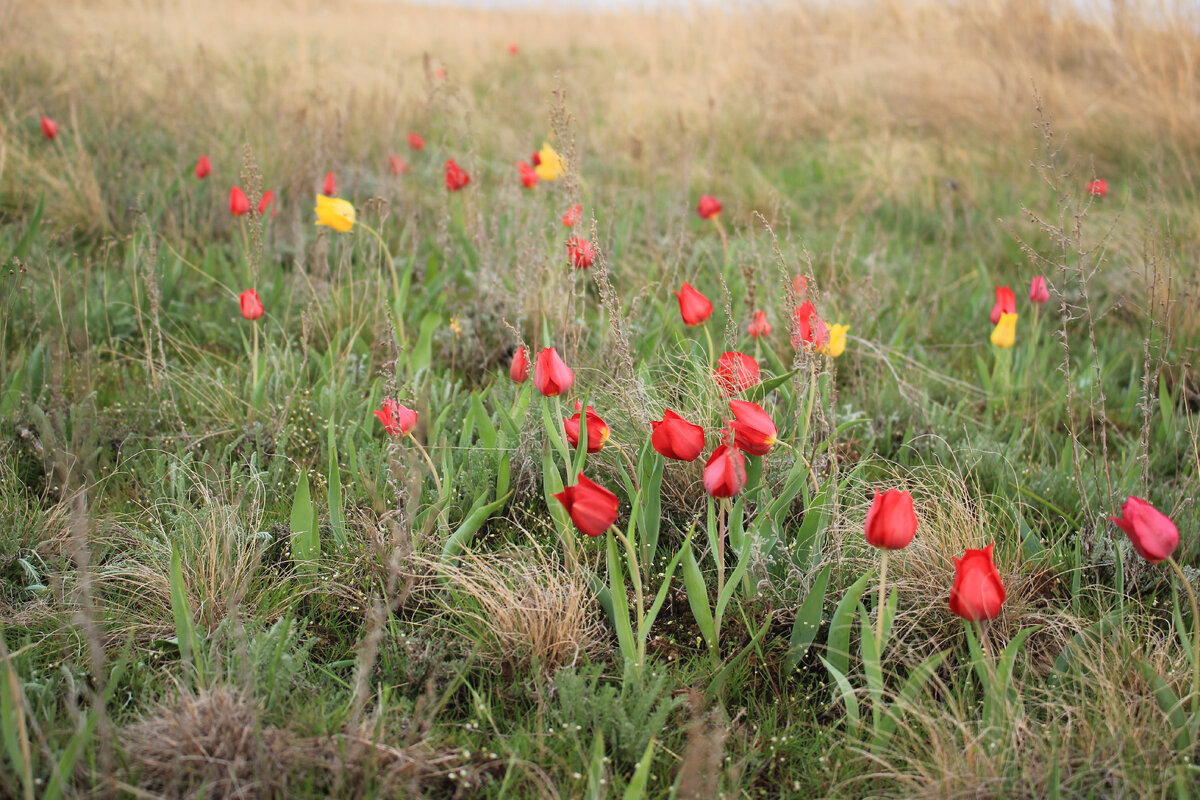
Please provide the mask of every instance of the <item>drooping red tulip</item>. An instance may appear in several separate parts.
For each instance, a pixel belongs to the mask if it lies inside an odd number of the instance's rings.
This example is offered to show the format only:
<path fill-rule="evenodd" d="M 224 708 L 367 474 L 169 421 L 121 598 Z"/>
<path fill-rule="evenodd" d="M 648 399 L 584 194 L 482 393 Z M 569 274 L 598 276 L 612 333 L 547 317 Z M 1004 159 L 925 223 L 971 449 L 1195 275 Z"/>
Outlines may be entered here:
<path fill-rule="evenodd" d="M 1106 196 L 1108 192 L 1108 185 L 1106 181 L 1102 179 L 1097 179 L 1088 183 L 1087 188 L 1088 193 L 1092 196 L 1102 198 Z"/>
<path fill-rule="evenodd" d="M 651 444 L 656 451 L 667 458 L 684 461 L 693 461 L 702 453 L 705 441 L 704 429 L 700 426 L 690 422 L 667 408 L 661 421 L 651 421 L 652 431 Z"/>
<path fill-rule="evenodd" d="M 594 262 L 594 251 L 589 241 L 583 238 L 576 236 L 571 236 L 567 241 L 568 256 L 572 264 L 578 269 L 588 269 Z"/>
<path fill-rule="evenodd" d="M 1179 532 L 1173 521 L 1148 502 L 1135 496 L 1131 496 L 1122 504 L 1121 517 L 1111 517 L 1112 521 L 1126 533 L 1136 551 L 1149 562 L 1158 563 L 1172 556 L 1179 544 Z"/>
<path fill-rule="evenodd" d="M 577 224 L 581 217 L 583 208 L 582 204 L 577 204 L 568 208 L 564 213 L 562 217 L 562 223 L 565 227 L 572 228 Z"/>
<path fill-rule="evenodd" d="M 57 137 L 59 130 L 58 124 L 51 118 L 47 116 L 42 116 L 40 122 L 41 130 L 44 137 L 48 140 L 52 140 Z"/>
<path fill-rule="evenodd" d="M 263 194 L 258 207 L 258 212 L 259 216 L 263 216 L 268 208 L 271 207 L 275 199 L 275 191 L 269 190 Z M 273 217 L 277 209 L 271 213 Z"/>
<path fill-rule="evenodd" d="M 690 326 L 696 326 L 704 323 L 712 314 L 713 306 L 707 297 L 686 282 L 675 293 L 678 299 L 681 316 L 685 325 Z"/>
<path fill-rule="evenodd" d="M 535 170 L 526 162 L 518 162 L 517 166 L 522 184 L 526 189 L 530 189 L 536 186 L 539 181 L 539 178 Z"/>
<path fill-rule="evenodd" d="M 587 432 L 587 453 L 591 454 L 601 451 L 610 435 L 609 427 L 590 405 L 583 411 L 581 403 L 576 401 L 576 414 L 564 421 L 565 432 L 571 448 L 578 448 L 581 423 L 580 413 L 586 414 Z"/>
<path fill-rule="evenodd" d="M 791 337 L 793 349 L 819 350 L 829 344 L 829 330 L 824 320 L 820 317 L 811 301 L 806 300 L 793 309 L 794 330 Z"/>
<path fill-rule="evenodd" d="M 918 523 L 911 492 L 894 489 L 890 489 L 882 493 L 875 491 L 873 502 L 865 520 L 865 538 L 870 545 L 881 549 L 896 550 L 905 548 L 913 539 Z"/>
<path fill-rule="evenodd" d="M 596 537 L 603 535 L 617 520 L 619 503 L 616 495 L 604 487 L 595 483 L 579 472 L 576 485 L 565 487 L 562 492 L 553 495 L 566 509 L 576 527 L 587 536 Z"/>
<path fill-rule="evenodd" d="M 467 172 L 457 165 L 454 159 L 448 159 L 445 164 L 445 182 L 447 190 L 452 192 L 461 190 L 470 183 L 470 176 Z"/>
<path fill-rule="evenodd" d="M 264 308 L 255 289 L 249 289 L 242 292 L 239 298 L 241 315 L 245 318 L 252 321 L 256 320 L 263 316 L 264 312 Z"/>
<path fill-rule="evenodd" d="M 753 357 L 743 353 L 730 351 L 724 353 L 718 358 L 714 377 L 719 388 L 727 396 L 734 395 L 760 382 L 760 369 L 758 363 Z"/>
<path fill-rule="evenodd" d="M 542 395 L 549 397 L 557 396 L 568 390 L 574 382 L 574 372 L 563 361 L 554 348 L 547 347 L 543 349 L 537 358 L 535 366 L 534 379 L 535 386 Z"/>
<path fill-rule="evenodd" d="M 714 196 L 708 195 L 702 195 L 699 202 L 697 210 L 698 215 L 703 219 L 708 220 L 717 217 L 722 210 L 722 205 Z"/>
<path fill-rule="evenodd" d="M 235 186 L 231 188 L 230 197 L 230 211 L 233 216 L 241 216 L 249 212 L 251 207 L 248 199 L 244 192 L 239 187 Z"/>
<path fill-rule="evenodd" d="M 529 372 L 529 360 L 526 348 L 519 346 L 513 356 L 510 368 L 510 377 L 513 382 L 518 384 L 522 384 L 527 380 Z"/>
<path fill-rule="evenodd" d="M 993 325 L 998 324 L 1003 314 L 1016 314 L 1015 295 L 1009 285 L 995 287 L 995 302 L 990 314 L 990 318 Z"/>
<path fill-rule="evenodd" d="M 998 616 L 1006 596 L 1005 588 L 993 560 L 994 543 L 983 549 L 967 549 L 961 559 L 955 558 L 955 576 L 948 604 L 952 612 L 969 621 L 987 620 Z"/>
<path fill-rule="evenodd" d="M 374 412 L 388 434 L 392 436 L 405 436 L 416 426 L 418 417 L 417 412 L 402 405 L 392 398 L 386 398 L 382 404 L 382 408 Z"/>
<path fill-rule="evenodd" d="M 1029 295 L 1030 301 L 1036 304 L 1042 304 L 1048 301 L 1050 297 L 1046 280 L 1044 275 L 1037 275 L 1032 278 Z"/>
<path fill-rule="evenodd" d="M 208 177 L 212 171 L 211 161 L 207 155 L 201 155 L 196 164 L 194 171 L 195 177 L 202 180 Z"/>
<path fill-rule="evenodd" d="M 747 453 L 758 456 L 766 455 L 777 441 L 777 429 L 772 419 L 758 404 L 748 401 L 730 400 L 730 408 L 735 418 L 729 424 L 735 435 L 735 446 Z"/>
<path fill-rule="evenodd" d="M 416 133 L 409 133 L 407 137 L 407 141 L 410 148 L 417 151 L 424 149 L 425 145 L 425 141 L 422 136 Z"/>
<path fill-rule="evenodd" d="M 388 157 L 388 165 L 390 170 L 393 175 L 398 175 L 408 172 L 409 166 L 400 156 L 393 154 Z"/>
<path fill-rule="evenodd" d="M 754 318 L 748 326 L 748 332 L 752 338 L 756 338 L 765 337 L 770 335 L 772 328 L 767 320 L 765 311 L 760 310 L 755 312 Z"/>
<path fill-rule="evenodd" d="M 322 193 L 326 196 L 332 197 L 336 195 L 336 181 L 335 172 L 329 171 L 324 178 L 322 186 Z"/>
<path fill-rule="evenodd" d="M 716 448 L 706 463 L 703 474 L 703 481 L 706 491 L 715 498 L 734 497 L 744 486 L 746 481 L 745 458 L 738 448 L 723 444 Z"/>

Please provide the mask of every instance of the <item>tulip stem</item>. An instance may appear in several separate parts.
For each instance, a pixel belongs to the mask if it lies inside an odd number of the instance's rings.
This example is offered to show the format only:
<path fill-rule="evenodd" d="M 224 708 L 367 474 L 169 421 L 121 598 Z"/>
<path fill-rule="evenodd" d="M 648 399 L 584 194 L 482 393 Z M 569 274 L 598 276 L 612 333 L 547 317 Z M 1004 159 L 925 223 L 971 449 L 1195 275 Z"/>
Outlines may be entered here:
<path fill-rule="evenodd" d="M 1031 343 L 1029 349 L 1029 362 L 1026 366 L 1026 374 L 1030 385 L 1028 390 L 1032 396 L 1031 408 L 1033 420 L 1033 443 L 1036 448 L 1038 424 L 1039 420 L 1038 410 L 1039 388 L 1037 378 L 1038 374 L 1036 357 L 1039 334 L 1039 320 L 1040 304 L 1034 304 L 1033 330 L 1030 335 Z"/>
<path fill-rule="evenodd" d="M 255 401 L 255 397 L 258 385 L 259 367 L 259 326 L 256 320 L 252 322 L 253 331 L 252 340 L 252 382 L 250 395 L 251 399 L 251 417 L 253 418 L 256 406 Z"/>
<path fill-rule="evenodd" d="M 882 552 L 880 566 L 879 597 L 876 626 L 876 653 L 881 662 L 883 655 L 884 619 L 887 602 L 886 595 L 886 583 L 889 558 L 889 550 L 885 548 Z"/>
<path fill-rule="evenodd" d="M 1191 637 L 1193 648 L 1193 657 L 1192 664 L 1193 670 L 1191 699 L 1194 716 L 1197 705 L 1200 701 L 1200 625 L 1200 609 L 1195 592 L 1186 576 L 1177 562 L 1172 555 L 1167 560 L 1183 585 L 1189 599 L 1192 615 L 1192 630 Z"/>
<path fill-rule="evenodd" d="M 410 432 L 409 436 L 420 454 L 421 454 L 428 466 L 437 490 L 439 501 L 442 497 L 442 485 L 435 466 L 426 450 L 420 442 Z"/>

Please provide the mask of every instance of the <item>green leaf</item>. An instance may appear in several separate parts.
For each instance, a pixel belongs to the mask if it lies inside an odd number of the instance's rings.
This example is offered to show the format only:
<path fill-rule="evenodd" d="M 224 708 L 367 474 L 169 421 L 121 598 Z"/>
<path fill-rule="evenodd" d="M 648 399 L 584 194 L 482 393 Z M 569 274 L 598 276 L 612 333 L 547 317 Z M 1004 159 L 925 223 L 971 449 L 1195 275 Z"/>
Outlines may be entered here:
<path fill-rule="evenodd" d="M 807 652 L 819 630 L 823 616 L 823 610 L 825 595 L 832 564 L 827 564 L 818 574 L 808 594 L 798 610 L 789 639 L 789 648 L 785 663 L 786 668 L 789 672 L 795 670 Z"/>
<path fill-rule="evenodd" d="M 315 505 L 312 501 L 306 471 L 301 467 L 296 493 L 294 497 L 290 516 L 291 540 L 293 558 L 304 569 L 315 571 L 316 564 L 320 557 L 320 547 L 318 523 Z"/>
<path fill-rule="evenodd" d="M 475 424 L 478 431 L 480 444 L 484 449 L 492 450 L 497 447 L 498 434 L 489 414 L 484 407 L 480 393 L 472 391 L 472 402 Z"/>
<path fill-rule="evenodd" d="M 588 783 L 587 796 L 588 800 L 605 800 L 608 796 L 605 778 L 605 748 L 601 729 L 597 726 L 595 734 L 588 771 Z"/>
<path fill-rule="evenodd" d="M 853 688 L 843 672 L 838 669 L 823 657 L 819 657 L 829 673 L 833 678 L 840 692 L 842 702 L 846 710 L 847 720 L 847 732 L 853 736 L 861 726 L 861 718 L 858 700 Z"/>
<path fill-rule="evenodd" d="M 643 755 L 637 765 L 634 773 L 623 795 L 623 800 L 643 800 L 653 760 L 655 744 L 655 740 L 651 738 Z"/>
<path fill-rule="evenodd" d="M 34 211 L 30 218 L 29 224 L 21 238 L 10 254 L 9 261 L 13 259 L 25 259 L 39 230 L 43 215 L 45 195 L 41 193 Z"/>
<path fill-rule="evenodd" d="M 898 726 L 901 714 L 914 703 L 917 694 L 933 676 L 951 651 L 946 650 L 932 654 L 911 671 L 903 687 L 876 725 L 875 735 L 872 742 L 872 750 L 878 751 L 888 742 Z"/>
<path fill-rule="evenodd" d="M 478 531 L 487 521 L 490 517 L 504 506 L 509 498 L 508 493 L 488 505 L 480 505 L 481 501 L 485 501 L 488 495 L 484 494 L 477 498 L 467 516 L 447 540 L 443 548 L 442 561 L 446 562 L 458 555 L 470 542 Z"/>
<path fill-rule="evenodd" d="M 342 490 L 333 420 L 329 422 L 328 437 L 327 501 L 329 512 L 329 521 L 334 541 L 339 548 L 345 547 L 347 543 L 347 536 L 342 496 Z"/>
<path fill-rule="evenodd" d="M 747 645 L 735 656 L 726 663 L 710 683 L 705 694 L 710 698 L 715 698 L 721 693 L 725 684 L 732 675 L 737 666 L 748 656 L 751 651 L 757 648 L 771 628 L 770 624 L 763 624 Z"/>
<path fill-rule="evenodd" d="M 181 557 L 178 547 L 173 544 L 169 575 L 170 600 L 178 644 L 183 662 L 191 662 L 200 673 L 199 659 L 196 650 L 197 641 L 196 630 L 187 596 L 182 573 Z"/>
<path fill-rule="evenodd" d="M 828 663 L 840 674 L 848 673 L 849 657 L 849 640 L 855 613 L 860 599 L 874 573 L 874 569 L 864 574 L 847 590 L 836 608 L 831 620 L 826 649 Z"/>
<path fill-rule="evenodd" d="M 793 370 L 786 373 L 759 383 L 747 389 L 743 396 L 747 399 L 760 404 L 763 402 L 768 394 L 788 381 L 799 371 Z"/>
<path fill-rule="evenodd" d="M 1188 716 L 1181 701 L 1167 682 L 1149 664 L 1134 658 L 1133 662 L 1154 693 L 1157 702 L 1175 733 L 1175 747 L 1181 753 L 1191 752 L 1192 746 Z"/>
<path fill-rule="evenodd" d="M 616 540 L 610 530 L 607 534 L 607 564 L 609 575 L 612 612 L 611 617 L 622 653 L 627 661 L 636 661 L 638 652 L 635 645 L 629 613 L 626 587 L 621 562 L 616 549 Z"/>
<path fill-rule="evenodd" d="M 710 650 L 715 653 L 717 643 L 713 619 L 710 609 L 707 592 L 707 586 L 692 551 L 690 542 L 684 542 L 683 575 L 688 602 L 696 622 Z"/>

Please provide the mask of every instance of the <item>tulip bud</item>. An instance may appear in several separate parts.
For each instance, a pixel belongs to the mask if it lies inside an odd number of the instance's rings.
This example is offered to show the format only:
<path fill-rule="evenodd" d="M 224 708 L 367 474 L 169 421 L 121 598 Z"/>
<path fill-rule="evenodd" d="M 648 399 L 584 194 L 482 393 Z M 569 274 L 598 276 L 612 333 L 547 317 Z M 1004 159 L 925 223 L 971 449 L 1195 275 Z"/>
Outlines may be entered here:
<path fill-rule="evenodd" d="M 669 409 L 665 411 L 662 421 L 651 421 L 652 429 L 651 445 L 657 452 L 667 458 L 684 461 L 693 461 L 702 453 L 705 441 L 704 429 L 700 426 L 690 422 Z"/>
<path fill-rule="evenodd" d="M 407 435 L 417 424 L 418 413 L 402 405 L 392 398 L 388 398 L 383 401 L 382 408 L 374 412 L 377 417 L 383 425 L 386 432 L 392 436 L 400 436 Z"/>
<path fill-rule="evenodd" d="M 777 429 L 772 419 L 758 404 L 749 401 L 731 400 L 730 407 L 735 419 L 729 423 L 735 435 L 735 446 L 752 455 L 762 456 L 767 454 L 777 441 Z"/>
<path fill-rule="evenodd" d="M 59 126 L 53 119 L 47 116 L 43 116 L 40 121 L 41 130 L 43 135 L 47 140 L 51 140 L 55 139 L 59 131 Z"/>
<path fill-rule="evenodd" d="M 1112 521 L 1125 531 L 1136 551 L 1149 562 L 1158 563 L 1172 556 L 1179 544 L 1179 532 L 1173 521 L 1145 500 L 1131 495 L 1122 505 L 1120 517 L 1111 517 Z"/>
<path fill-rule="evenodd" d="M 203 155 L 199 157 L 194 170 L 195 177 L 202 180 L 208 177 L 212 171 L 211 161 L 207 155 Z"/>
<path fill-rule="evenodd" d="M 874 547 L 890 550 L 904 549 L 912 540 L 918 524 L 911 492 L 894 489 L 890 489 L 882 493 L 875 491 L 873 503 L 867 515 L 865 525 L 865 536 L 868 543 Z"/>
<path fill-rule="evenodd" d="M 751 337 L 756 338 L 769 336 L 772 330 L 770 325 L 767 320 L 765 311 L 760 310 L 755 312 L 754 318 L 748 327 L 748 332 Z"/>
<path fill-rule="evenodd" d="M 1045 277 L 1044 275 L 1039 275 L 1032 278 L 1029 296 L 1030 301 L 1036 304 L 1043 304 L 1049 300 L 1049 293 Z"/>
<path fill-rule="evenodd" d="M 990 318 L 993 325 L 998 324 L 1002 314 L 1016 314 L 1015 295 L 1009 286 L 1008 285 L 995 287 L 995 303 L 990 314 Z"/>
<path fill-rule="evenodd" d="M 696 326 L 704 323 L 711 315 L 713 311 L 713 306 L 710 300 L 704 295 L 685 281 L 680 290 L 675 292 L 678 299 L 681 316 L 685 325 L 690 326 Z"/>
<path fill-rule="evenodd" d="M 587 536 L 596 537 L 603 535 L 617 521 L 619 504 L 617 496 L 604 487 L 597 484 L 587 478 L 580 471 L 575 485 L 566 487 L 562 492 L 553 495 L 566 509 L 576 527 Z"/>
<path fill-rule="evenodd" d="M 982 549 L 967 549 L 962 559 L 955 558 L 955 576 L 948 604 L 952 612 L 969 621 L 981 621 L 998 616 L 1006 596 L 1006 592 L 993 560 L 993 543 Z"/>
<path fill-rule="evenodd" d="M 510 368 L 510 377 L 513 382 L 517 384 L 522 384 L 527 380 L 529 371 L 529 362 L 527 350 L 523 347 L 518 347 L 513 356 Z"/>
<path fill-rule="evenodd" d="M 574 382 L 574 373 L 562 360 L 554 348 L 547 347 L 541 352 L 536 361 L 534 379 L 535 386 L 542 395 L 549 397 L 557 396 L 568 390 Z"/>
<path fill-rule="evenodd" d="M 255 289 L 250 289 L 242 292 L 239 298 L 241 315 L 245 318 L 252 321 L 259 319 L 264 313 L 264 308 L 260 301 Z"/>
<path fill-rule="evenodd" d="M 700 199 L 697 211 L 698 215 L 703 219 L 707 220 L 715 218 L 719 215 L 722 210 L 722 205 L 715 197 L 708 195 L 702 195 Z"/>
<path fill-rule="evenodd" d="M 244 192 L 239 187 L 235 186 L 231 188 L 230 197 L 230 211 L 233 216 L 241 216 L 249 212 L 251 207 L 248 199 Z"/>
<path fill-rule="evenodd" d="M 332 196 L 336 195 L 336 182 L 335 173 L 331 171 L 326 174 L 323 181 L 321 193 L 327 196 Z"/>

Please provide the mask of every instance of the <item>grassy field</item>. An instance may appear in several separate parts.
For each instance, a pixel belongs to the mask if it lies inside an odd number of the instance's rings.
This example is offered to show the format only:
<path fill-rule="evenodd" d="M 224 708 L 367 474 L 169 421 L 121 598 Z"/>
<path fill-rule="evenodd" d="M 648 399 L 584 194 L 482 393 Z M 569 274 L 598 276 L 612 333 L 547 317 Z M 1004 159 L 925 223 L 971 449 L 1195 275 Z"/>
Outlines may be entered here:
<path fill-rule="evenodd" d="M 676 15 L 486 12 L 310 0 L 0 3 L 0 594 L 0 797 L 968 798 L 1190 797 L 1200 791 L 1200 641 L 1194 592 L 1200 579 L 1200 373 L 1200 24 L 1187 9 L 1113 2 L 1091 10 L 1055 2 L 799 4 L 735 13 L 697 7 Z M 725 351 L 752 356 L 762 379 L 733 398 L 760 404 L 774 425 L 721 475 L 706 466 L 734 412 L 713 371 Z M 970 622 L 950 611 L 958 558 L 990 545 L 1005 598 Z M 1113 521 L 1130 495 L 1146 499 L 1179 529 L 1174 558 L 1150 563 Z M 910 545 L 876 550 L 863 535 L 904 515 L 870 513 L 877 491 L 910 491 L 918 525 Z M 668 409 L 703 428 L 702 453 L 692 462 L 662 457 L 650 434 Z M 1014 291 L 1015 343 L 994 345 L 996 288 Z M 314 225 L 322 190 L 354 204 L 354 226 Z M 547 397 L 543 348 L 553 348 L 575 375 L 565 393 Z M 565 162 L 557 176 L 548 152 L 532 189 L 517 169 L 547 142 Z M 699 325 L 675 295 L 686 281 L 713 304 Z M 563 424 L 578 403 L 595 407 L 575 437 L 603 448 L 571 447 Z M 417 413 L 393 436 L 375 413 L 394 402 Z M 821 344 L 823 326 L 848 325 L 844 352 Z M 522 347 L 537 366 L 518 384 L 509 369 Z M 461 191 L 446 190 L 448 158 L 471 175 Z M 571 263 L 571 236 L 590 246 L 590 268 Z M 240 314 L 248 289 L 261 299 L 261 317 Z M 705 194 L 724 206 L 712 220 L 696 213 Z M 1048 302 L 1030 300 L 1034 277 L 1046 277 Z M 235 185 L 251 210 L 230 214 Z M 749 335 L 759 310 L 772 329 Z"/>

